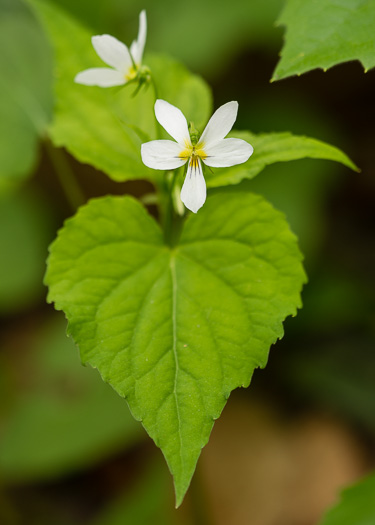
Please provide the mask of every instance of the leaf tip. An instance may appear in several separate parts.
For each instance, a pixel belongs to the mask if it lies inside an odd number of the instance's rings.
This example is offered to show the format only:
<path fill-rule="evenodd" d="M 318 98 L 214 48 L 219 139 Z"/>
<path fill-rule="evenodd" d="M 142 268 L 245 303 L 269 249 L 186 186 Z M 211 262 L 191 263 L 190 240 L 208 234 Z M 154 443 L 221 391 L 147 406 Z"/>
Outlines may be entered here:
<path fill-rule="evenodd" d="M 348 157 L 349 162 L 346 165 L 355 172 L 357 173 L 361 173 L 362 172 L 361 168 L 360 168 L 349 158 Z"/>
<path fill-rule="evenodd" d="M 182 504 L 188 488 L 188 485 L 187 487 L 179 488 L 175 481 L 175 509 L 178 509 L 181 505 Z"/>

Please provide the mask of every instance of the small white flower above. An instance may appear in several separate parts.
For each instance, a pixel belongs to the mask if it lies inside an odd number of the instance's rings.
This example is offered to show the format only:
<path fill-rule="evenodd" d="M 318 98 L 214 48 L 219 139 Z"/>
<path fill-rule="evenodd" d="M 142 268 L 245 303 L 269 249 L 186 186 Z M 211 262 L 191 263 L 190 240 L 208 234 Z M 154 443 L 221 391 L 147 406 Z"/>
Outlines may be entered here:
<path fill-rule="evenodd" d="M 176 142 L 169 140 L 156 140 L 142 144 L 141 153 L 144 164 L 150 168 L 164 170 L 173 170 L 188 162 L 187 174 L 181 192 L 181 199 L 187 208 L 196 213 L 203 205 L 206 199 L 206 184 L 203 174 L 201 162 L 211 167 L 227 167 L 246 162 L 253 152 L 253 147 L 243 139 L 229 138 L 224 138 L 230 131 L 236 119 L 238 110 L 238 103 L 234 101 L 224 104 L 213 114 L 201 136 L 197 138 L 190 136 L 187 122 L 185 117 L 179 109 L 163 100 L 157 100 L 155 104 L 155 114 L 158 121 L 170 135 L 174 138 Z"/>
<path fill-rule="evenodd" d="M 112 36 L 106 34 L 92 37 L 92 43 L 95 50 L 98 55 L 110 68 L 91 68 L 83 71 L 77 74 L 74 80 L 77 83 L 91 86 L 110 87 L 123 85 L 137 77 L 138 71 L 142 64 L 143 53 L 146 40 L 147 29 L 146 13 L 144 9 L 139 16 L 139 27 L 138 38 L 131 45 L 129 50 L 127 46 Z"/>

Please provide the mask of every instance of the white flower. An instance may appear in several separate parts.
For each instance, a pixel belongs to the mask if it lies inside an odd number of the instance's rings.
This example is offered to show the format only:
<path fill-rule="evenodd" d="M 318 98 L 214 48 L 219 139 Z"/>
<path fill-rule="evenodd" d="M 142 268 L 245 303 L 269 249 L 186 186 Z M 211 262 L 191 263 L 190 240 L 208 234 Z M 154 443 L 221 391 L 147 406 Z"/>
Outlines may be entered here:
<path fill-rule="evenodd" d="M 139 16 L 139 30 L 137 40 L 133 41 L 129 50 L 127 46 L 112 36 L 108 35 L 92 36 L 92 43 L 95 50 L 98 55 L 111 68 L 91 68 L 78 73 L 74 79 L 76 83 L 92 86 L 109 87 L 122 85 L 133 79 L 137 76 L 137 72 L 141 65 L 146 38 L 147 30 L 146 13 L 143 9 Z"/>
<path fill-rule="evenodd" d="M 253 152 L 253 147 L 242 139 L 224 138 L 230 131 L 237 117 L 238 103 L 234 101 L 224 104 L 213 114 L 200 138 L 196 141 L 190 137 L 187 122 L 182 112 L 174 106 L 163 100 L 157 100 L 155 104 L 155 114 L 158 121 L 170 135 L 174 138 L 176 142 L 168 140 L 157 140 L 142 144 L 141 151 L 142 159 L 145 165 L 153 169 L 168 170 L 176 169 L 189 161 L 186 177 L 181 192 L 181 199 L 187 208 L 196 213 L 203 205 L 206 199 L 206 186 L 202 169 L 201 160 L 209 167 L 227 167 L 246 162 Z"/>

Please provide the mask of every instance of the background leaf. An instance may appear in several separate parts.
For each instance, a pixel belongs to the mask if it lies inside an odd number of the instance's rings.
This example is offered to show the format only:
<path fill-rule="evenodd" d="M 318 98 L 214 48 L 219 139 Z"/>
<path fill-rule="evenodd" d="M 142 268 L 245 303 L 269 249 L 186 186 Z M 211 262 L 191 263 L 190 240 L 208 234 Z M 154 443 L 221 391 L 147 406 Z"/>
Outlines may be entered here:
<path fill-rule="evenodd" d="M 247 162 L 225 169 L 215 170 L 213 175 L 206 172 L 207 182 L 207 187 L 216 187 L 231 184 L 237 184 L 244 179 L 251 179 L 263 170 L 266 166 L 279 162 L 284 162 L 306 158 L 325 159 L 339 162 L 352 169 L 358 171 L 358 169 L 348 157 L 337 148 L 318 140 L 301 136 L 295 136 L 288 132 L 280 133 L 268 133 L 255 135 L 245 131 L 233 131 L 228 135 L 233 137 L 240 138 L 250 143 L 254 148 L 254 153 Z"/>
<path fill-rule="evenodd" d="M 55 48 L 56 68 L 56 83 L 55 87 L 56 105 L 55 117 L 50 130 L 52 140 L 56 146 L 63 146 L 80 161 L 88 163 L 103 171 L 116 181 L 141 178 L 154 179 L 161 176 L 161 172 L 147 168 L 141 161 L 140 148 L 142 143 L 157 136 L 158 130 L 154 113 L 155 94 L 150 86 L 147 90 L 143 89 L 134 97 L 135 83 L 119 88 L 105 88 L 84 86 L 74 83 L 75 74 L 83 70 L 97 66 L 101 67 L 106 66 L 96 54 L 91 43 L 93 33 L 55 6 L 39 0 L 31 1 L 41 15 Z M 202 125 L 208 120 L 211 112 L 211 92 L 202 79 L 189 73 L 187 69 L 173 59 L 160 56 L 146 56 L 143 61 L 151 68 L 158 91 L 158 97 L 163 98 L 176 105 L 192 120 Z M 132 43 L 129 37 L 127 44 Z"/>
<path fill-rule="evenodd" d="M 49 207 L 45 205 L 46 199 L 44 194 L 40 195 L 36 192 L 16 191 L 0 196 L 0 313 L 9 313 L 30 307 L 34 301 L 40 300 L 44 302 L 44 295 L 45 291 L 42 284 L 48 245 L 54 235 L 53 230 L 55 220 Z"/>
<path fill-rule="evenodd" d="M 129 0 L 125 2 L 118 0 L 109 0 L 97 3 L 96 9 L 92 9 L 93 0 L 50 0 L 66 9 L 79 19 L 89 24 L 99 33 L 109 32 L 121 40 L 128 30 L 134 38 L 137 32 L 134 24 L 138 19 L 139 11 L 144 8 L 152 24 L 149 25 L 149 48 L 166 53 L 171 53 L 185 64 L 206 75 L 218 73 L 234 61 L 237 53 L 247 47 L 259 45 L 274 52 L 274 46 L 279 45 L 280 31 L 275 30 L 274 23 L 283 5 L 283 0 L 253 0 L 249 2 L 234 0 L 225 9 L 217 9 L 216 0 L 207 0 L 203 3 L 199 0 L 190 0 L 188 10 L 185 4 L 164 0 L 160 3 L 156 3 L 152 0 L 143 0 L 141 4 L 136 0 Z M 194 35 L 187 29 L 194 27 Z"/>
<path fill-rule="evenodd" d="M 51 54 L 48 42 L 36 18 L 27 6 L 19 0 L 0 0 L 0 44 L 2 51 L 0 55 L 0 135 L 2 139 L 0 143 L 0 179 L 15 179 L 20 180 L 30 173 L 36 161 L 38 139 L 43 135 L 52 111 L 52 93 Z"/>
<path fill-rule="evenodd" d="M 307 71 L 317 68 L 327 69 L 337 64 L 352 60 L 360 60 L 366 71 L 375 66 L 375 36 L 374 32 L 375 20 L 375 0 L 342 0 L 338 2 L 334 0 L 287 0 L 287 4 L 277 23 L 288 26 L 280 60 L 273 75 L 273 80 L 278 80 L 293 75 L 299 75 Z"/>
<path fill-rule="evenodd" d="M 91 369 L 80 366 L 77 350 L 71 338 L 66 337 L 63 319 L 58 316 L 37 329 L 30 335 L 31 342 L 28 355 L 22 354 L 15 371 L 10 372 L 9 365 L 2 355 L 2 371 L 14 380 L 3 387 L 1 412 L 0 465 L 3 480 L 9 483 L 54 477 L 74 471 L 99 461 L 122 449 L 131 446 L 141 435 L 140 428 L 134 421 L 126 407 L 112 389 L 105 385 Z M 3 343 L 2 350 L 8 350 Z"/>
<path fill-rule="evenodd" d="M 341 496 L 341 501 L 327 513 L 319 525 L 372 525 L 375 521 L 375 501 L 374 497 L 375 487 L 375 474 L 372 474 L 357 484 L 344 490 Z"/>
<path fill-rule="evenodd" d="M 167 470 L 164 464 L 160 461 L 154 461 L 143 474 L 142 480 L 132 485 L 130 494 L 124 494 L 105 509 L 91 525 L 122 525 L 126 524 L 137 525 L 148 525 L 152 523 L 167 525 L 175 525 L 182 524 L 173 507 L 173 494 L 171 493 Z M 188 525 L 191 523 L 184 520 L 183 525 Z"/>
<path fill-rule="evenodd" d="M 282 321 L 300 306 L 300 291 L 305 278 L 295 237 L 290 232 L 283 216 L 260 197 L 250 194 L 214 195 L 197 215 L 188 217 L 179 245 L 171 249 L 164 244 L 161 230 L 139 203 L 129 198 L 105 198 L 92 201 L 67 222 L 51 248 L 46 281 L 50 288 L 48 299 L 65 312 L 69 321 L 69 330 L 80 348 L 82 360 L 98 368 L 103 378 L 126 398 L 135 417 L 140 420 L 164 454 L 175 479 L 177 505 L 181 502 L 190 482 L 201 449 L 207 442 L 214 420 L 218 418 L 232 389 L 249 384 L 254 368 L 266 365 L 270 345 L 283 335 Z"/>

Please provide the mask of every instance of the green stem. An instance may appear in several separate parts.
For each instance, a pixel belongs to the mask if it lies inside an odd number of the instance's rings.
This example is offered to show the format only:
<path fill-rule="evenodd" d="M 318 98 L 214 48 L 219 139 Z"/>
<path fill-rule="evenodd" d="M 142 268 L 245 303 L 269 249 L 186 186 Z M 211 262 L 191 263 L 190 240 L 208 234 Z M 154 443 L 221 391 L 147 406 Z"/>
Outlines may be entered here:
<path fill-rule="evenodd" d="M 159 99 L 158 92 L 158 90 L 152 74 L 151 73 L 151 77 L 150 82 L 153 90 L 155 102 Z M 162 128 L 158 121 L 157 120 L 155 115 L 156 127 L 156 139 L 160 139 L 162 136 Z"/>
<path fill-rule="evenodd" d="M 177 173 L 177 169 L 173 172 L 172 179 L 168 185 L 168 172 L 166 173 L 165 180 L 165 185 L 167 196 L 167 201 L 165 213 L 164 218 L 164 230 L 165 242 L 171 246 L 172 228 L 174 217 L 174 212 L 172 198 L 172 191 Z"/>
<path fill-rule="evenodd" d="M 172 177 L 168 181 L 167 173 L 165 177 L 164 194 L 167 198 L 167 200 L 162 218 L 162 222 L 164 227 L 164 235 L 165 241 L 168 245 L 173 246 L 177 244 L 183 223 L 184 218 L 175 212 L 173 200 L 173 190 L 179 171 L 179 169 L 173 171 Z"/>
<path fill-rule="evenodd" d="M 69 203 L 72 211 L 76 211 L 77 208 L 85 202 L 85 198 L 77 182 L 73 171 L 70 166 L 65 154 L 62 149 L 56 148 L 48 140 L 45 142 L 46 150 L 52 163 L 67 200 Z"/>

